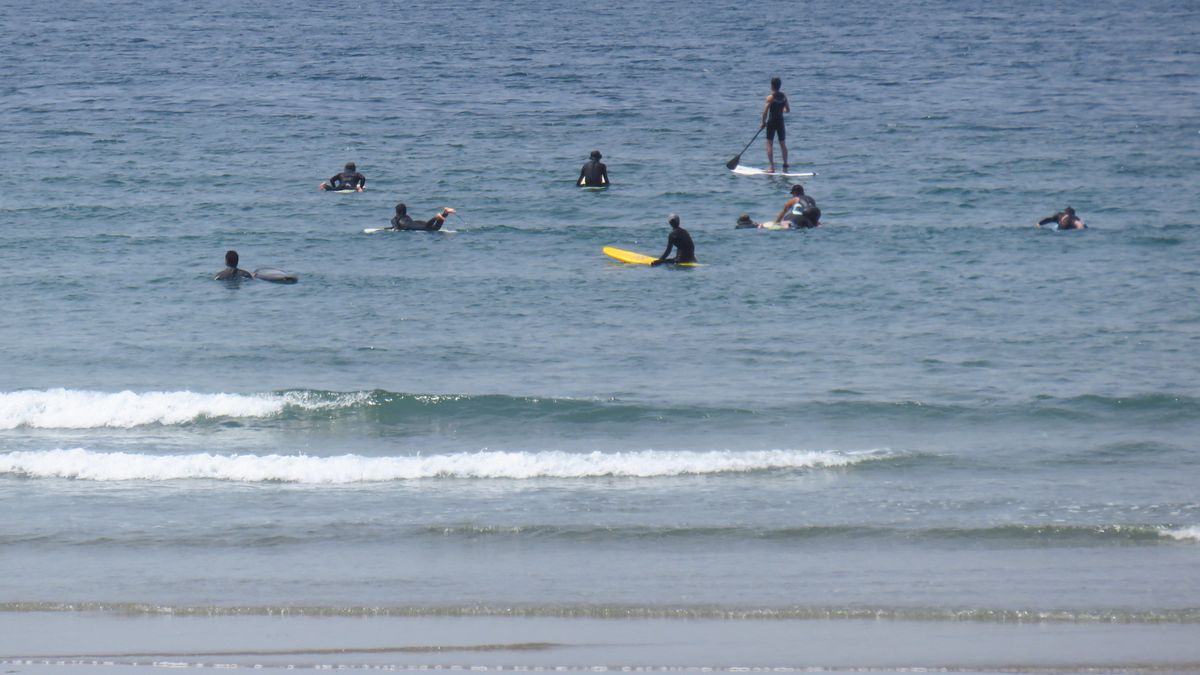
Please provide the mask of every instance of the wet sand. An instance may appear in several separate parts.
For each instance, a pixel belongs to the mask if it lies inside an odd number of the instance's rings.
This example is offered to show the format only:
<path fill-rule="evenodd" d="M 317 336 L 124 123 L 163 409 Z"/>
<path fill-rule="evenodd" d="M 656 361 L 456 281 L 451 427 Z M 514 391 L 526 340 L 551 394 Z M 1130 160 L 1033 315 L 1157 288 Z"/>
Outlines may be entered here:
<path fill-rule="evenodd" d="M 0 673 L 144 672 L 148 669 L 235 669 L 560 670 L 664 670 L 912 672 L 923 669 L 971 672 L 1200 672 L 1200 624 L 1160 624 L 929 622 L 843 620 L 827 621 L 737 621 L 484 618 L 189 616 L 121 616 L 108 613 L 34 613 L 0 615 Z"/>

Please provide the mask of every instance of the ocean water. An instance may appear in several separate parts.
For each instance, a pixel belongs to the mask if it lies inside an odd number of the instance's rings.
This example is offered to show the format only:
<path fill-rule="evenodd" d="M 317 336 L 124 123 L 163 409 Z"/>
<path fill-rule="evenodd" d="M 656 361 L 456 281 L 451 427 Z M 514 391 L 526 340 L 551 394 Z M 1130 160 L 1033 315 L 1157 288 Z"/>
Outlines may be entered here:
<path fill-rule="evenodd" d="M 518 621 L 645 621 L 771 636 L 779 620 L 864 635 L 923 626 L 924 638 L 963 626 L 1119 627 L 1101 644 L 1155 645 L 1153 653 L 1097 656 L 1112 663 L 1200 664 L 1200 334 L 1200 6 L 1186 2 L 944 3 L 609 3 L 593 8 L 531 0 L 332 6 L 255 2 L 154 5 L 123 1 L 0 10 L 0 149 L 10 176 L 0 204 L 0 560 L 0 660 L 21 657 L 48 625 L 95 618 L 117 633 L 130 616 L 485 620 L 484 637 Z M 784 178 L 732 176 L 723 166 L 753 135 L 771 76 L 783 78 L 791 162 L 823 210 L 823 228 L 801 232 L 734 231 L 739 213 L 769 219 L 788 197 Z M 600 254 L 606 244 L 658 255 L 674 211 L 693 235 L 702 267 L 676 270 L 621 265 Z M 418 218 L 449 205 L 459 209 L 442 233 L 362 233 L 386 224 L 399 200 Z M 300 275 L 296 285 L 211 280 L 231 247 L 247 269 L 276 266 Z M 571 186 L 590 150 L 602 150 L 614 187 L 584 194 Z M 314 188 L 350 160 L 368 177 L 365 193 L 336 196 Z M 1063 648 L 1062 659 L 1009 652 L 1012 665 L 1083 667 L 1093 647 Z M 1031 224 L 1070 203 L 1091 229 L 1061 234 Z M 833 666 L 781 648 L 761 652 L 764 666 Z M 583 663 L 648 664 L 665 657 L 612 649 Z M 743 155 L 744 164 L 765 165 L 761 137 Z"/>

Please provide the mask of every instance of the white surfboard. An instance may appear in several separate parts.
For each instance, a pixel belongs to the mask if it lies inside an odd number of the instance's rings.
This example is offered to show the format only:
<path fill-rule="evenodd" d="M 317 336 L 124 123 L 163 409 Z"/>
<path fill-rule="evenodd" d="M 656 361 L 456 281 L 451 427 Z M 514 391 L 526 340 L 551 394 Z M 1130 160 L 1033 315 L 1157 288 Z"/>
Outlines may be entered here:
<path fill-rule="evenodd" d="M 457 233 L 457 231 L 448 229 L 432 230 L 396 230 L 390 227 L 380 227 L 376 228 L 365 228 L 363 231 L 364 234 L 372 234 L 382 232 L 428 232 L 451 233 Z"/>
<path fill-rule="evenodd" d="M 298 282 L 298 275 L 275 268 L 260 268 L 255 270 L 254 274 L 254 278 L 271 282 L 288 284 Z"/>
<path fill-rule="evenodd" d="M 819 175 L 815 172 L 769 172 L 764 169 L 753 167 L 739 165 L 731 171 L 737 175 L 751 176 L 766 175 L 770 175 L 788 177 L 810 177 Z"/>

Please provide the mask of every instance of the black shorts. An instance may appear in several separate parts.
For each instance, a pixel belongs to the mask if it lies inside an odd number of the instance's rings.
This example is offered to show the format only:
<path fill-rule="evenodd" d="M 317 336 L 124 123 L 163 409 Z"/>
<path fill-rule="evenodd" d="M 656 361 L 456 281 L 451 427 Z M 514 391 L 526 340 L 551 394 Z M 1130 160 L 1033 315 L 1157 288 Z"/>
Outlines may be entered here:
<path fill-rule="evenodd" d="M 766 127 L 768 142 L 773 141 L 777 133 L 780 141 L 781 142 L 785 142 L 786 136 L 785 126 L 782 119 L 776 120 L 768 121 Z"/>
<path fill-rule="evenodd" d="M 812 208 L 804 211 L 803 215 L 789 214 L 785 219 L 790 222 L 793 229 L 806 229 L 818 227 L 821 214 L 819 208 Z"/>

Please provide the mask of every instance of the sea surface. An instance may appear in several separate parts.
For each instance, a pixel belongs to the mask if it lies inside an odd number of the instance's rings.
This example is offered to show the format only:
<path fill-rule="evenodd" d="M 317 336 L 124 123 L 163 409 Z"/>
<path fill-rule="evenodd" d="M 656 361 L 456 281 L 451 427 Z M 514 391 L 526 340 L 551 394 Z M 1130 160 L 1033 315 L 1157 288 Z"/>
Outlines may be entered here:
<path fill-rule="evenodd" d="M 341 5 L 282 2 L 145 3 L 120 0 L 0 8 L 0 150 L 7 178 L 0 200 L 0 615 L 0 660 L 28 656 L 32 637 L 65 618 L 120 627 L 133 616 L 487 619 L 480 635 L 517 621 L 634 621 L 634 625 L 831 626 L 845 634 L 916 625 L 924 635 L 965 626 L 1116 627 L 1109 645 L 1177 634 L 1153 655 L 1095 657 L 1115 663 L 1200 664 L 1200 157 L 1200 4 L 1167 0 L 1034 2 L 605 2 L 592 7 L 536 0 Z M 738 214 L 771 219 L 789 196 L 785 178 L 733 176 L 724 165 L 752 138 L 771 76 L 784 80 L 790 162 L 825 215 L 812 232 L 734 231 Z M 678 270 L 619 264 L 600 253 L 608 245 L 659 255 L 674 211 L 694 238 L 701 267 Z M 245 268 L 278 267 L 299 275 L 296 285 L 211 280 L 232 248 Z M 442 233 L 362 233 L 386 224 L 399 201 L 417 218 L 457 207 Z M 591 149 L 602 150 L 614 186 L 604 193 L 579 192 L 572 184 Z M 368 177 L 366 192 L 340 196 L 315 189 L 350 160 Z M 1058 233 L 1031 225 L 1070 204 L 1090 229 Z M 1089 653 L 1023 657 L 1007 655 L 1016 666 L 1083 668 Z M 766 666 L 836 666 L 782 649 L 760 657 Z M 615 648 L 584 663 L 639 665 L 661 659 Z M 709 654 L 696 664 L 683 637 L 671 664 L 736 666 Z M 743 153 L 743 164 L 766 165 L 761 136 Z"/>

